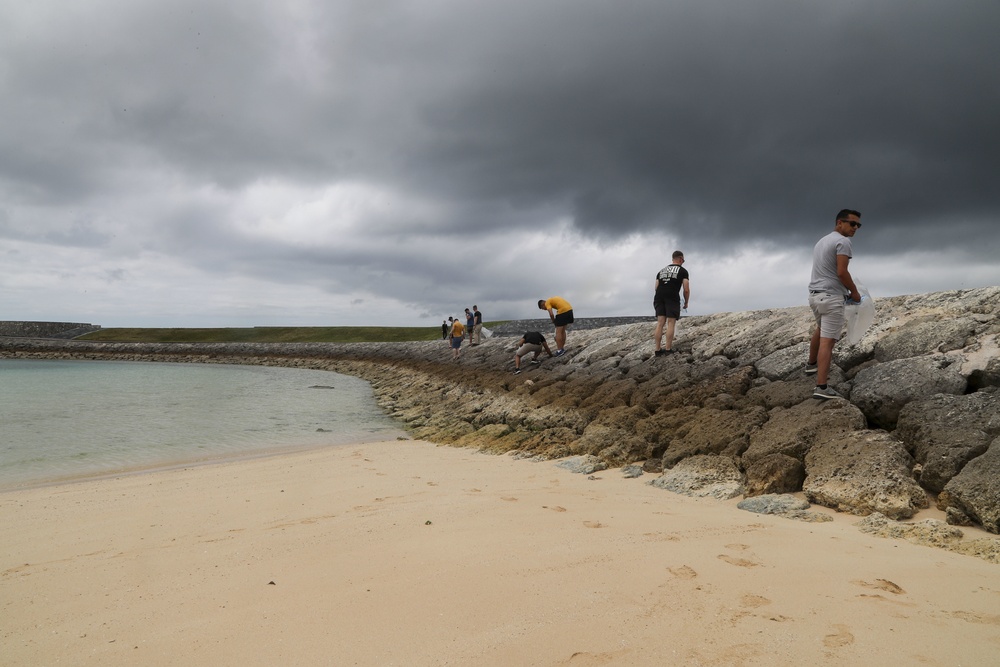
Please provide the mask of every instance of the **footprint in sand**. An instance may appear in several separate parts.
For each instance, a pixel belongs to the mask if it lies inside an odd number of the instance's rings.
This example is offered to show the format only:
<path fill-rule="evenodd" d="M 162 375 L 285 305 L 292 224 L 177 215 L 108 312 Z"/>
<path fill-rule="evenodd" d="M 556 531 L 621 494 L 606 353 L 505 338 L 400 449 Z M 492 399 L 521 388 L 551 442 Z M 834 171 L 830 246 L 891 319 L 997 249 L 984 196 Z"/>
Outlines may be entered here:
<path fill-rule="evenodd" d="M 668 570 L 671 574 L 680 579 L 684 579 L 688 580 L 696 578 L 698 576 L 697 572 L 687 565 L 683 565 L 676 567 L 668 568 Z"/>
<path fill-rule="evenodd" d="M 961 611 L 956 611 L 948 613 L 951 616 L 971 623 L 993 625 L 1000 626 L 1000 615 L 995 615 L 975 612 Z"/>
<path fill-rule="evenodd" d="M 603 524 L 597 521 L 583 521 L 584 525 L 589 528 L 602 528 Z"/>
<path fill-rule="evenodd" d="M 895 583 L 885 579 L 877 579 L 873 582 L 868 582 L 861 580 L 853 581 L 854 584 L 868 588 L 885 591 L 897 595 L 905 594 L 907 592 Z"/>
<path fill-rule="evenodd" d="M 543 506 L 543 509 L 550 509 L 557 512 L 567 512 L 566 508 L 559 506 L 553 506 L 551 507 L 547 506 Z"/>
<path fill-rule="evenodd" d="M 717 558 L 727 563 L 741 567 L 752 568 L 760 565 L 760 564 L 750 560 L 742 558 L 736 558 L 725 554 L 717 555 Z"/>
<path fill-rule="evenodd" d="M 509 497 L 501 497 L 501 500 L 511 502 L 515 502 L 519 499 L 515 497 L 511 497 L 507 496 Z"/>
<path fill-rule="evenodd" d="M 741 606 L 748 608 L 758 608 L 772 603 L 771 599 L 761 596 L 752 594 L 744 594 L 741 599 Z"/>
<path fill-rule="evenodd" d="M 675 542 L 680 541 L 681 538 L 677 535 L 657 532 L 651 532 L 649 533 L 644 533 L 643 536 L 651 539 L 657 541 L 664 541 Z"/>
<path fill-rule="evenodd" d="M 846 646 L 851 644 L 855 641 L 855 637 L 849 630 L 848 626 L 839 624 L 833 626 L 838 631 L 834 634 L 825 635 L 822 643 L 829 648 L 836 648 Z"/>

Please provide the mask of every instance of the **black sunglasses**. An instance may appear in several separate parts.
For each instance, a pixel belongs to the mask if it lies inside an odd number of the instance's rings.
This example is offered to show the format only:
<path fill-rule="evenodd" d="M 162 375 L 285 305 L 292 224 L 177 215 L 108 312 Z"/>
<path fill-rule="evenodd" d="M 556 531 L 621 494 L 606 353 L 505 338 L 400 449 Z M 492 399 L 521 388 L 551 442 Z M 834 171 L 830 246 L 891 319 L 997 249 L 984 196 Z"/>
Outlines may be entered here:
<path fill-rule="evenodd" d="M 847 222 L 852 228 L 861 228 L 862 224 L 861 222 L 855 221 L 851 221 L 843 220 L 843 222 Z"/>

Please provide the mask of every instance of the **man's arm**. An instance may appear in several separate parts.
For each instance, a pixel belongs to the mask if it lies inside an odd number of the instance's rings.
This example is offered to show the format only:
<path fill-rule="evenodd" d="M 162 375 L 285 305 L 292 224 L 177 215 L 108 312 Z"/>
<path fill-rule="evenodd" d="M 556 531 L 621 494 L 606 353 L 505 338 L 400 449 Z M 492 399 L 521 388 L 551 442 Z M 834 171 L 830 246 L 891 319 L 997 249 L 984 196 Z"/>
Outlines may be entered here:
<path fill-rule="evenodd" d="M 553 355 L 545 339 L 543 337 L 542 344 L 542 345 L 545 351 L 548 355 L 550 357 L 554 356 Z"/>
<path fill-rule="evenodd" d="M 837 271 L 838 277 L 842 284 L 850 291 L 851 299 L 857 302 L 861 301 L 861 297 L 850 273 L 848 268 L 850 257 L 846 255 L 841 255 L 837 254 Z"/>
<path fill-rule="evenodd" d="M 684 302 L 683 307 L 686 309 L 688 306 L 690 295 L 690 291 L 689 280 L 685 278 L 682 284 L 683 288 Z"/>

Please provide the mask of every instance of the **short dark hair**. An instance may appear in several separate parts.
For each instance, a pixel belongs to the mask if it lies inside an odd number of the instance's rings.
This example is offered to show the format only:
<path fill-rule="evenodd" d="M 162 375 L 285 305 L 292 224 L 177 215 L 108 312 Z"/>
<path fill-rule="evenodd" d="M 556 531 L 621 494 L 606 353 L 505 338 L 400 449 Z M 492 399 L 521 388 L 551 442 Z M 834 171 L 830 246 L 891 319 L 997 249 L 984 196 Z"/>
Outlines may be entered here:
<path fill-rule="evenodd" d="M 672 259 L 683 258 L 684 256 L 683 252 L 677 250 L 672 253 Z"/>
<path fill-rule="evenodd" d="M 859 218 L 862 216 L 859 211 L 848 209 L 844 209 L 839 211 L 836 217 L 836 221 L 845 220 L 850 216 L 855 216 Z"/>

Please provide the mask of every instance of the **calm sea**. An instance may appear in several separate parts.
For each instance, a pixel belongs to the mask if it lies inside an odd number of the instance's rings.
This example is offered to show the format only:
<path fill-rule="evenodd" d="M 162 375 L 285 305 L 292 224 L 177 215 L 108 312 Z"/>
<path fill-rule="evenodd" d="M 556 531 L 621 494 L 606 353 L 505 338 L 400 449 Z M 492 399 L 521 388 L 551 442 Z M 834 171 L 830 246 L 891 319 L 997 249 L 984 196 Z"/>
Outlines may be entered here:
<path fill-rule="evenodd" d="M 403 435 L 400 427 L 378 409 L 367 381 L 326 371 L 252 366 L 98 361 L 30 360 L 0 359 L 0 491 L 64 479 L 82 478 L 135 470 L 288 450 L 394 439 Z"/>

